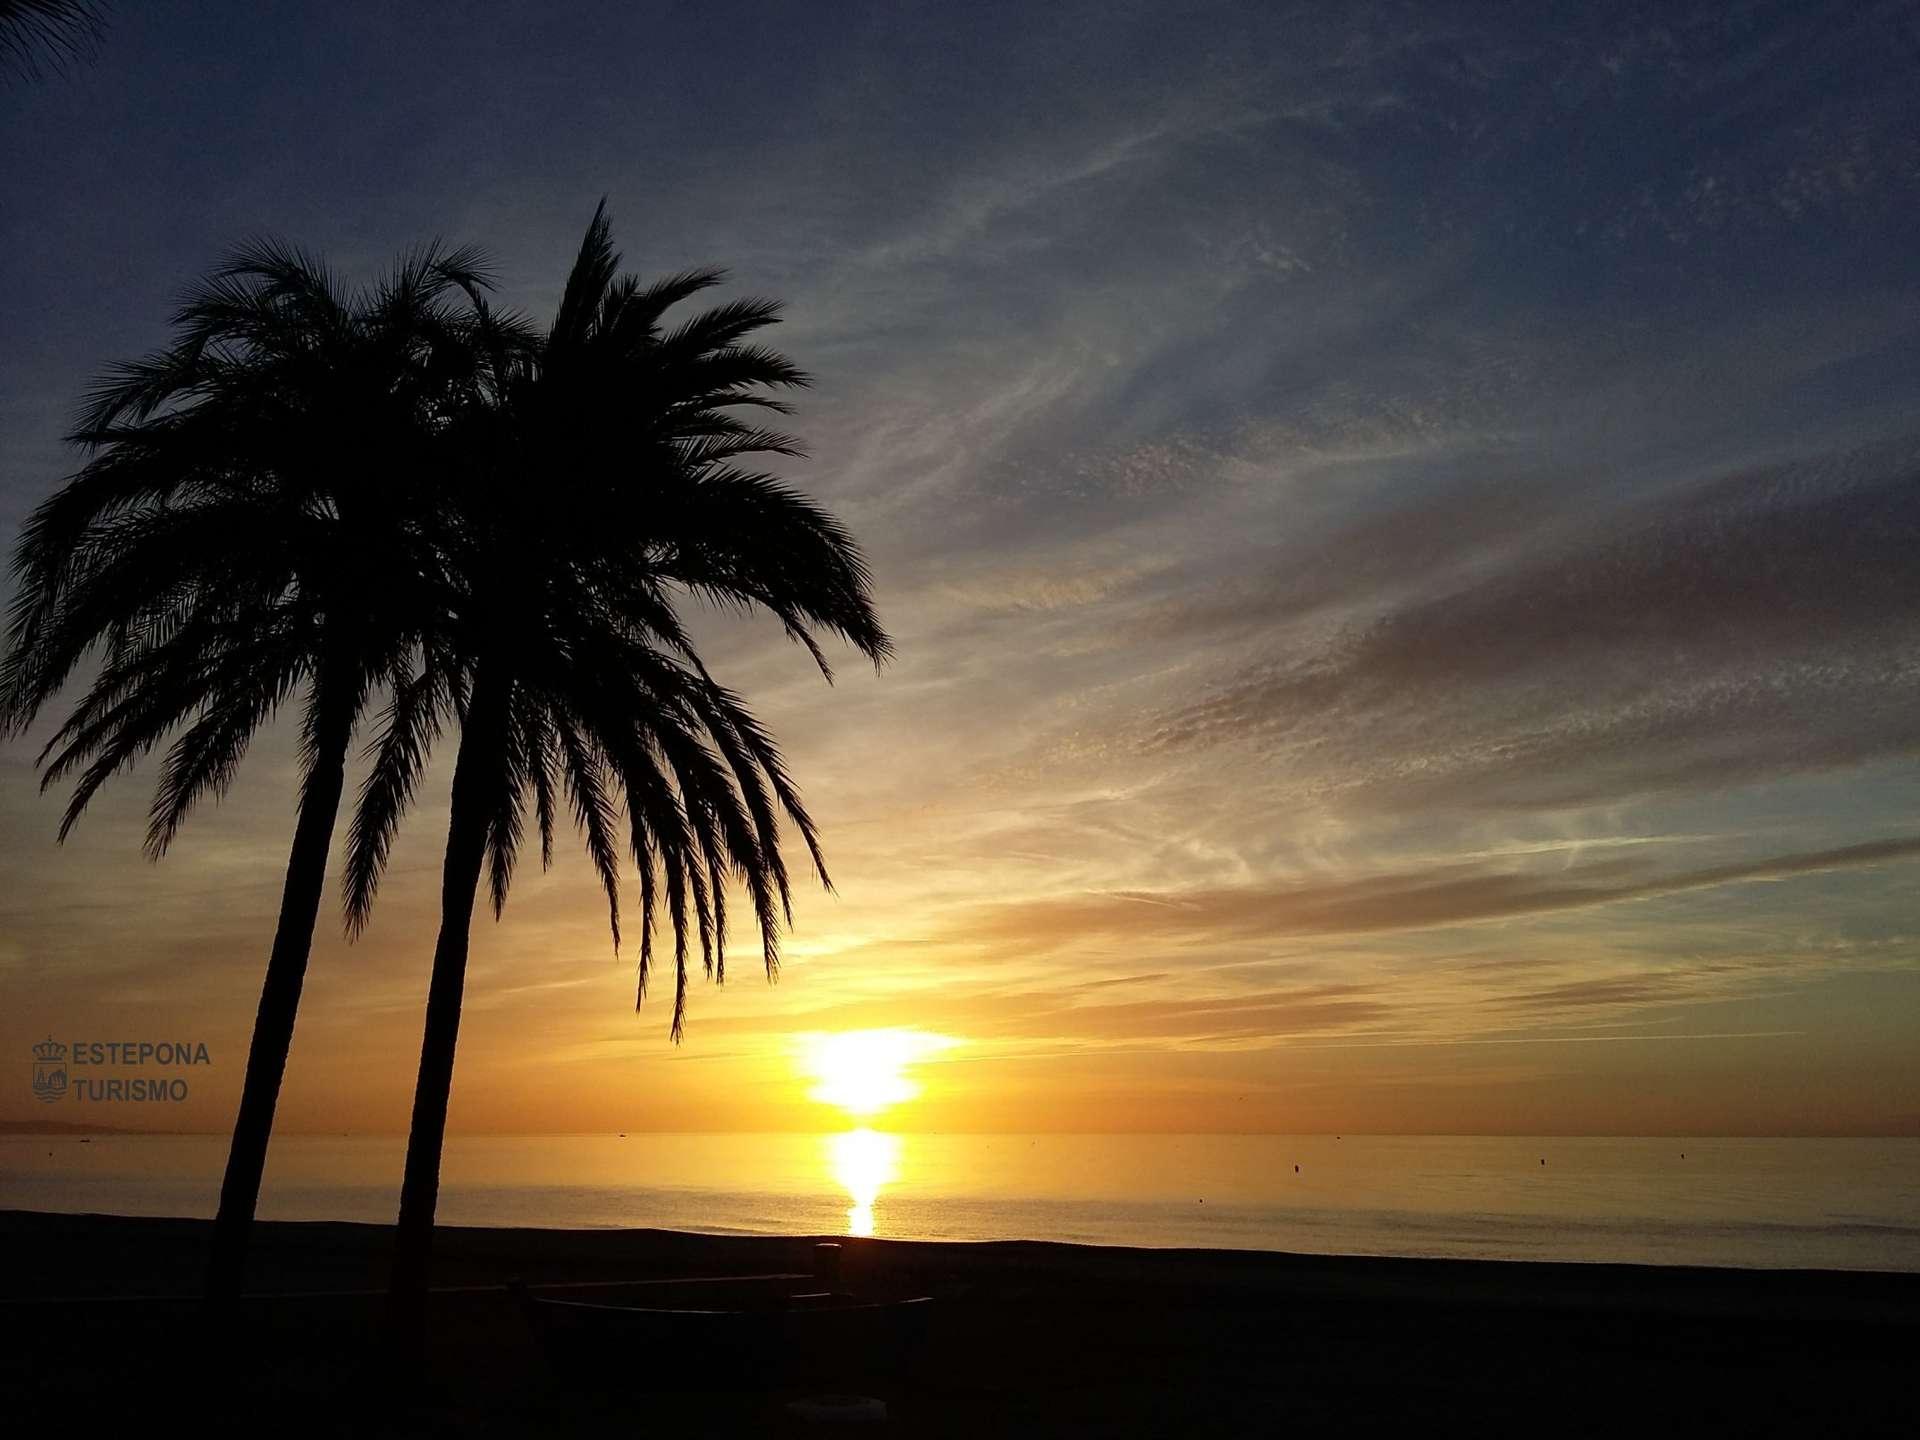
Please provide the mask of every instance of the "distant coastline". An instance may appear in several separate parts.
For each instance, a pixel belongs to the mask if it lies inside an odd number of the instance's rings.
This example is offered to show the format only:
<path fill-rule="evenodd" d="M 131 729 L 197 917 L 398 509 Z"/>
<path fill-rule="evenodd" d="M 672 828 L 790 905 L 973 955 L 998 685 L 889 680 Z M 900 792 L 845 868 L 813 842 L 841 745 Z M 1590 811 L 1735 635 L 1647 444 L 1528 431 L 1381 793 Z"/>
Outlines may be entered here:
<path fill-rule="evenodd" d="M 154 1136 L 205 1135 L 215 1133 L 208 1131 L 147 1129 L 51 1120 L 6 1121 L 0 1119 L 0 1136 Z"/>

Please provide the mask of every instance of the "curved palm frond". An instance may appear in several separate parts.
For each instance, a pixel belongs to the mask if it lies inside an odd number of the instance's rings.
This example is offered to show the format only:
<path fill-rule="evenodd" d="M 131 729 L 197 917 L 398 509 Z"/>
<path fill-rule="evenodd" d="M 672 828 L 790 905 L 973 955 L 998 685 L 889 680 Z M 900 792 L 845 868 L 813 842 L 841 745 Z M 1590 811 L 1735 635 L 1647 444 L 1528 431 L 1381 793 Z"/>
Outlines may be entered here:
<path fill-rule="evenodd" d="M 23 79 L 36 80 L 71 69 L 93 58 L 105 30 L 103 6 L 90 0 L 0 0 L 0 73 L 11 73 Z"/>
<path fill-rule="evenodd" d="M 411 805 L 432 746 L 439 736 L 452 702 L 446 671 L 430 660 L 412 675 L 399 666 L 389 677 L 389 697 L 376 739 L 369 746 L 371 764 L 361 786 L 349 831 L 343 882 L 345 916 L 349 936 L 358 938 L 370 921 L 373 903 L 402 819 Z"/>

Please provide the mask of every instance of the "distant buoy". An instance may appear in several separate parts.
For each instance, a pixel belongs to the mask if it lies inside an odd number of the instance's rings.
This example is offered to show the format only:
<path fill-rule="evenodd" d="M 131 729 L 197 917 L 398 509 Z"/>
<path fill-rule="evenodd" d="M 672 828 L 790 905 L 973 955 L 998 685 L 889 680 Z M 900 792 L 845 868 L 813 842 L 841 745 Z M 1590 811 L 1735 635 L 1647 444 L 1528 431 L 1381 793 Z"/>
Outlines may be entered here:
<path fill-rule="evenodd" d="M 1540 1163 L 1543 1167 L 1546 1163 L 1545 1158 L 1541 1158 Z"/>
<path fill-rule="evenodd" d="M 1296 1174 L 1300 1173 L 1300 1166 L 1296 1163 L 1293 1168 Z"/>

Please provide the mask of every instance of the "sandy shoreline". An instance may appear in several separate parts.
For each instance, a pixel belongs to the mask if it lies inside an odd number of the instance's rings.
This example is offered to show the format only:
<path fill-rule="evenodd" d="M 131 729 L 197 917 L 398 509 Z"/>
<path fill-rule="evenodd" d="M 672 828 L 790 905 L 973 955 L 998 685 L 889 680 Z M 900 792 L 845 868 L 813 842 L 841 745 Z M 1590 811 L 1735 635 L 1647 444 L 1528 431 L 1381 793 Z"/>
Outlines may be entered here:
<path fill-rule="evenodd" d="M 895 1433 L 953 1434 L 1326 1432 L 1448 1423 L 1565 1433 L 1617 1423 L 1662 1433 L 1707 1427 L 1751 1433 L 1910 1433 L 1918 1416 L 1907 1371 L 1920 1348 L 1920 1275 L 1379 1259 L 1082 1247 L 1045 1243 L 950 1244 L 846 1241 L 849 1283 L 876 1298 L 928 1293 L 939 1301 L 928 1351 L 915 1375 L 889 1384 Z M 69 1434 L 158 1407 L 207 1407 L 300 1433 L 601 1434 L 640 1415 L 678 1414 L 708 1432 L 755 1433 L 787 1426 L 781 1396 L 754 1386 L 754 1356 L 741 1355 L 739 1395 L 659 1398 L 647 1386 L 671 1356 L 641 1355 L 594 1394 L 557 1380 L 502 1286 L 513 1277 L 541 1285 L 809 1270 L 812 1240 L 660 1232 L 447 1229 L 440 1236 L 436 1284 L 470 1289 L 437 1297 L 432 1373 L 420 1399 L 400 1413 L 372 1399 L 365 1380 L 387 1263 L 388 1231 L 366 1225 L 261 1223 L 249 1287 L 279 1297 L 250 1299 L 241 1333 L 206 1334 L 195 1295 L 206 1222 L 0 1212 L 6 1345 L 0 1375 L 11 1417 L 59 1417 Z"/>

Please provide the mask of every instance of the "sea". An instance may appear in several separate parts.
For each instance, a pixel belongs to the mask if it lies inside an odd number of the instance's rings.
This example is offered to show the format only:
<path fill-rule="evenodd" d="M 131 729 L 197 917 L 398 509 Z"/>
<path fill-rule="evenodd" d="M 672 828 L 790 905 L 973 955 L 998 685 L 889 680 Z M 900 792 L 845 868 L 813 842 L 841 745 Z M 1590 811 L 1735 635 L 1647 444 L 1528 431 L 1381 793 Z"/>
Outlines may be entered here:
<path fill-rule="evenodd" d="M 439 1220 L 454 1225 L 575 1228 L 640 1227 L 727 1234 L 840 1234 L 950 1241 L 1027 1239 L 1105 1245 L 1261 1250 L 1302 1253 L 1920 1272 L 1920 1139 L 1835 1139 L 1132 1135 L 932 1135 L 856 1129 L 826 1135 L 661 1134 L 450 1137 L 444 1156 Z M 223 1136 L 16 1136 L 0 1137 L 0 1208 L 138 1215 L 211 1216 L 227 1146 Z M 399 1137 L 301 1136 L 274 1140 L 259 1212 L 266 1219 L 392 1222 L 405 1144 Z"/>

